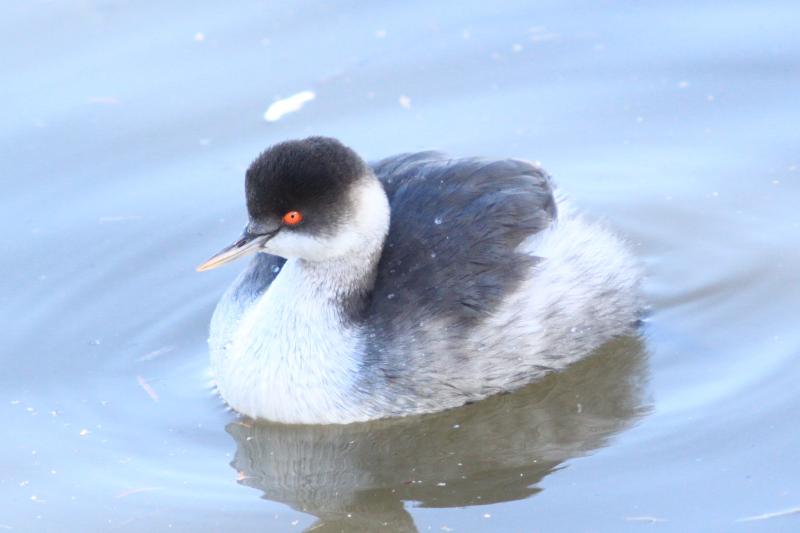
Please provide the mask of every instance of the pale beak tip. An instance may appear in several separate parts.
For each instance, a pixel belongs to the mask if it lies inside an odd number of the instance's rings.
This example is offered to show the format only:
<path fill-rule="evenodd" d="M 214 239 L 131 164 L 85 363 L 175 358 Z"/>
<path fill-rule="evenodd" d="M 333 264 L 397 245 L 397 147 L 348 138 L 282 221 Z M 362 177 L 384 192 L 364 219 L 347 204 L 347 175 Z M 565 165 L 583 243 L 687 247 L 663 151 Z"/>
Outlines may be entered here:
<path fill-rule="evenodd" d="M 250 235 L 246 234 L 233 244 L 225 248 L 215 255 L 195 268 L 197 272 L 202 272 L 213 269 L 230 262 L 238 258 L 257 252 L 261 246 L 271 235 Z"/>
<path fill-rule="evenodd" d="M 197 266 L 195 270 L 198 272 L 203 272 L 214 268 L 216 265 L 212 264 L 208 261 Z"/>

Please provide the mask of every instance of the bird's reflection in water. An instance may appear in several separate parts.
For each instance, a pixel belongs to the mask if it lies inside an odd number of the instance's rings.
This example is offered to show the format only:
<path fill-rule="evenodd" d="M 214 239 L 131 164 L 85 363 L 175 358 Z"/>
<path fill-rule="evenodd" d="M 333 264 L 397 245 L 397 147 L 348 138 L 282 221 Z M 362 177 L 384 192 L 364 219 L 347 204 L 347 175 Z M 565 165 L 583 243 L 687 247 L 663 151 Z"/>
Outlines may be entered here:
<path fill-rule="evenodd" d="M 522 499 L 538 493 L 537 483 L 567 460 L 588 453 L 607 444 L 608 440 L 646 412 L 643 390 L 646 377 L 643 343 L 636 339 L 620 339 L 603 347 L 597 354 L 521 390 L 437 414 L 338 426 L 291 426 L 243 420 L 229 424 L 227 430 L 237 442 L 237 453 L 232 464 L 239 472 L 241 483 L 263 491 L 265 497 L 319 517 L 313 531 L 370 531 L 387 527 L 393 531 L 417 531 L 404 502 L 426 507 L 466 506 Z"/>

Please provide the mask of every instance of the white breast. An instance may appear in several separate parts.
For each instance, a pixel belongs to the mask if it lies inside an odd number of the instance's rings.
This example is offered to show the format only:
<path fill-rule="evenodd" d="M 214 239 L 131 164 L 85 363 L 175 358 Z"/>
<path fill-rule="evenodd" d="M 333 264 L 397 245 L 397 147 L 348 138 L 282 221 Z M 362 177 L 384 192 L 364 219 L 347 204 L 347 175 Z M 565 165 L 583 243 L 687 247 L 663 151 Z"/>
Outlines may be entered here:
<path fill-rule="evenodd" d="M 289 260 L 264 295 L 245 308 L 241 308 L 227 294 L 219 304 L 212 320 L 210 341 L 212 365 L 220 393 L 232 408 L 249 416 L 290 423 L 343 423 L 367 418 L 360 410 L 352 390 L 354 380 L 358 373 L 358 355 L 362 348 L 357 331 L 348 328 L 328 295 L 307 278 L 309 274 L 297 260 Z"/>

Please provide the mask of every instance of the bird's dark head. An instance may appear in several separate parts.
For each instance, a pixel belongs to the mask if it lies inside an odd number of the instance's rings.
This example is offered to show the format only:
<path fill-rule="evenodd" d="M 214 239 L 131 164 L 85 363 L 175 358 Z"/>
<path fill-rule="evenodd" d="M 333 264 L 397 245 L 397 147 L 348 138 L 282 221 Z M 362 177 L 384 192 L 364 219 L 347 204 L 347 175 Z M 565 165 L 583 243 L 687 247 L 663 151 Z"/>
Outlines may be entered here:
<path fill-rule="evenodd" d="M 302 217 L 301 224 L 308 230 L 314 229 L 323 232 L 331 232 L 341 220 L 341 212 L 347 208 L 346 197 L 352 186 L 368 172 L 367 166 L 355 152 L 335 139 L 323 137 L 312 137 L 305 139 L 282 142 L 267 149 L 253 161 L 246 173 L 245 186 L 248 213 L 251 222 L 269 225 L 278 223 L 287 212 L 298 211 Z"/>
<path fill-rule="evenodd" d="M 245 184 L 246 200 L 249 222 L 241 239 L 200 266 L 198 270 L 210 269 L 254 251 L 261 251 L 289 258 L 297 257 L 314 261 L 329 259 L 355 251 L 363 239 L 381 232 L 381 241 L 388 228 L 388 204 L 382 187 L 366 163 L 352 150 L 334 138 L 310 137 L 305 139 L 282 142 L 267 149 L 255 159 L 246 172 Z"/>

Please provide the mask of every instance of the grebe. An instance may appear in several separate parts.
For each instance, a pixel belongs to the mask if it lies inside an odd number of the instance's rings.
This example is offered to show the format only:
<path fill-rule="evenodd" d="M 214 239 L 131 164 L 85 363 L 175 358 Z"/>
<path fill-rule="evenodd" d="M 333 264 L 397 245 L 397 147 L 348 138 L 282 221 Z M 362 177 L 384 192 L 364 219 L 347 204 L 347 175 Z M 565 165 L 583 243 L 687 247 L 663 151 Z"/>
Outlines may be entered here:
<path fill-rule="evenodd" d="M 203 271 L 251 254 L 251 262 L 223 295 L 212 317 L 209 341 L 212 366 L 219 393 L 232 408 L 247 416 L 288 423 L 342 423 L 439 411 L 523 386 L 582 358 L 611 338 L 633 333 L 640 308 L 638 269 L 624 242 L 600 224 L 588 223 L 554 195 L 552 180 L 537 166 L 520 160 L 452 159 L 438 152 L 405 153 L 368 165 L 352 150 L 333 138 L 314 137 L 277 144 L 264 151 L 246 171 L 245 188 L 249 221 L 241 238 L 197 268 Z"/>

